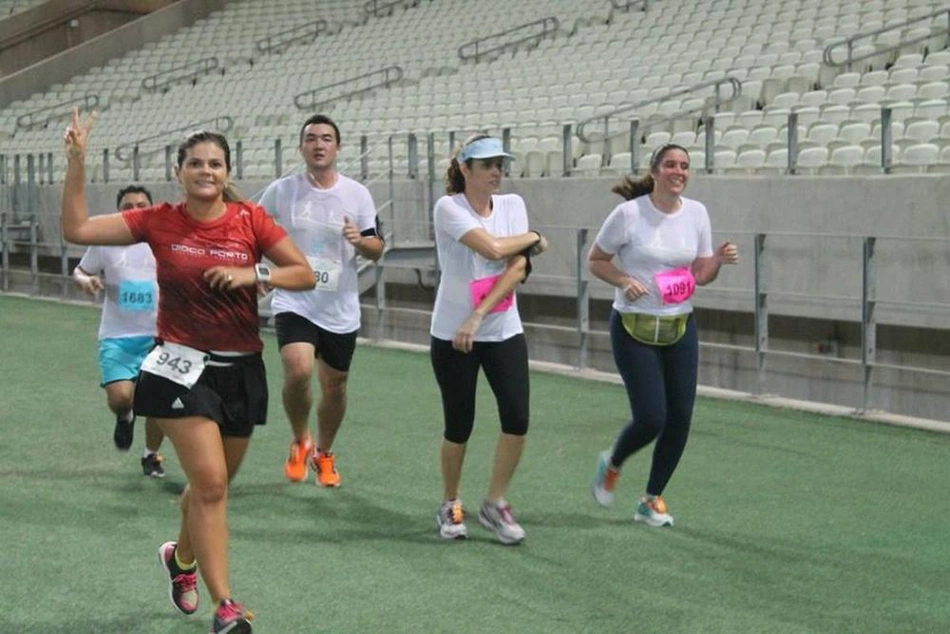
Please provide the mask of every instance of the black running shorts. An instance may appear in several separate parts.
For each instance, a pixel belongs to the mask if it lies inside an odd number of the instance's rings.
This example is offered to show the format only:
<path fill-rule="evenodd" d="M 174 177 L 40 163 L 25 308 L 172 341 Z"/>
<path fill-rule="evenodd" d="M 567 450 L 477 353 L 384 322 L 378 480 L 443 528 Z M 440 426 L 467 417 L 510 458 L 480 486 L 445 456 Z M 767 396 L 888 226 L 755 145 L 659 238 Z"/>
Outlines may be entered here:
<path fill-rule="evenodd" d="M 220 361 L 212 360 L 206 367 L 197 382 L 190 389 L 163 377 L 142 371 L 137 381 L 133 406 L 135 415 L 158 418 L 178 418 L 196 416 L 206 417 L 217 422 L 223 436 L 240 437 L 250 437 L 255 425 L 265 425 L 268 405 L 268 391 L 264 364 L 261 353 L 238 357 L 226 357 Z"/>
<path fill-rule="evenodd" d="M 355 350 L 358 331 L 342 334 L 331 332 L 320 327 L 304 317 L 292 312 L 284 312 L 276 314 L 274 320 L 279 348 L 291 343 L 308 343 L 314 346 L 315 352 L 315 358 L 320 358 L 330 367 L 341 372 L 348 372 Z"/>

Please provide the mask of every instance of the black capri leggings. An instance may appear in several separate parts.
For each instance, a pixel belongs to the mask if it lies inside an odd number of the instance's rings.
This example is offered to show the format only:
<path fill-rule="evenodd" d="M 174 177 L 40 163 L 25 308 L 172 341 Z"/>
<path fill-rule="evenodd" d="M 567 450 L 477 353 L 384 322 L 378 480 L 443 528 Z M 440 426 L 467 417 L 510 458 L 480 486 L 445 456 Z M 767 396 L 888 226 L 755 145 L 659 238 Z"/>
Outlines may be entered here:
<path fill-rule="evenodd" d="M 514 435 L 525 435 L 528 429 L 529 415 L 529 382 L 527 348 L 524 334 L 520 334 L 499 342 L 474 342 L 472 352 L 466 354 L 453 349 L 452 342 L 432 337 L 430 352 L 433 369 L 441 391 L 444 415 L 444 439 L 462 445 L 469 439 L 474 425 L 477 380 L 479 369 L 483 368 L 490 386 L 496 398 L 502 431 Z"/>

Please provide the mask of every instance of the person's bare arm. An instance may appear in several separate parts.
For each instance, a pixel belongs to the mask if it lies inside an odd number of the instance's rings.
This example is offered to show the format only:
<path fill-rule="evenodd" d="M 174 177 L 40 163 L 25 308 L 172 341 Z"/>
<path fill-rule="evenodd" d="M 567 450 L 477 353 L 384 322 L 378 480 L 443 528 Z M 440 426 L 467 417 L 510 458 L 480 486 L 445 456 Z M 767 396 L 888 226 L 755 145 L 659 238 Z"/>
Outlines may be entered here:
<path fill-rule="evenodd" d="M 67 166 L 63 189 L 61 209 L 61 224 L 63 236 L 66 241 L 77 244 L 122 245 L 134 244 L 135 240 L 120 212 L 89 218 L 85 190 L 85 156 L 89 135 L 94 125 L 97 115 L 94 111 L 84 122 L 80 121 L 78 108 L 73 108 L 71 123 L 65 133 L 65 150 L 67 161 Z"/>
<path fill-rule="evenodd" d="M 540 233 L 533 231 L 518 235 L 498 238 L 484 229 L 479 227 L 468 231 L 460 238 L 460 242 L 487 259 L 495 261 L 509 258 L 528 249 L 532 249 L 531 255 L 539 254 L 548 248 L 547 241 Z"/>
<path fill-rule="evenodd" d="M 308 290 L 314 288 L 316 281 L 314 273 L 303 254 L 288 235 L 282 239 L 263 254 L 276 266 L 270 267 L 271 276 L 267 284 L 272 287 L 290 290 Z M 204 276 L 213 288 L 224 290 L 258 285 L 256 267 L 242 267 L 216 266 L 205 271 Z"/>
<path fill-rule="evenodd" d="M 483 318 L 525 279 L 527 274 L 527 258 L 522 255 L 516 255 L 510 259 L 505 271 L 501 274 L 487 295 L 480 302 L 456 333 L 453 339 L 453 347 L 458 351 L 467 353 L 471 351 L 475 336 L 482 323 Z"/>
<path fill-rule="evenodd" d="M 696 258 L 693 263 L 691 269 L 697 285 L 705 285 L 710 283 L 715 280 L 723 264 L 737 264 L 739 259 L 737 247 L 732 243 L 727 241 L 722 244 L 713 256 Z"/>
<path fill-rule="evenodd" d="M 647 286 L 641 281 L 620 270 L 613 262 L 614 255 L 604 251 L 595 243 L 591 248 L 588 257 L 588 268 L 592 274 L 611 285 L 622 289 L 627 298 L 633 301 L 644 295 L 650 295 Z"/>

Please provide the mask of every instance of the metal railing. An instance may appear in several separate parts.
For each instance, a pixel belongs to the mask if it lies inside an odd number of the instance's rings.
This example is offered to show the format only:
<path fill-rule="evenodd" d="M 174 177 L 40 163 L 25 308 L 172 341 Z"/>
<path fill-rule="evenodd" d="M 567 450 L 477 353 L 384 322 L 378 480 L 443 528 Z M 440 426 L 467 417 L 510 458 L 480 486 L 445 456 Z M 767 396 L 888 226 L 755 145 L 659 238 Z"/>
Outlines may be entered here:
<path fill-rule="evenodd" d="M 629 130 L 625 129 L 611 132 L 611 120 L 618 120 L 618 115 L 638 111 L 646 106 L 659 104 L 675 98 L 701 92 L 710 87 L 714 90 L 713 96 L 704 100 L 702 105 L 677 112 L 666 116 L 650 117 L 645 120 L 637 118 L 637 129 L 630 131 L 633 136 L 644 132 L 644 128 L 664 124 L 696 113 L 705 112 L 710 109 L 717 113 L 722 104 L 742 95 L 742 82 L 731 76 L 703 82 L 678 90 L 674 90 L 662 96 L 647 99 L 630 105 L 622 106 L 608 112 L 592 116 L 577 123 L 576 131 L 579 140 L 586 143 L 604 142 L 604 157 L 609 159 L 609 140 L 625 135 Z M 602 135 L 595 139 L 588 129 L 589 124 L 602 121 L 602 129 L 597 133 Z M 723 97 L 721 87 L 727 84 L 731 87 L 731 94 L 727 97 Z M 631 136 L 631 153 L 636 155 L 635 138 Z"/>
<path fill-rule="evenodd" d="M 402 7 L 409 8 L 418 4 L 418 0 L 368 0 L 363 5 L 363 13 L 368 16 L 379 17 L 383 17 L 391 15 L 396 8 Z"/>
<path fill-rule="evenodd" d="M 829 364 L 850 366 L 861 370 L 861 397 L 852 405 L 854 413 L 860 415 L 877 408 L 875 378 L 878 370 L 898 370 L 924 375 L 950 378 L 950 371 L 927 367 L 889 363 L 879 360 L 876 345 L 878 307 L 883 305 L 904 306 L 908 302 L 896 299 L 886 300 L 878 296 L 877 286 L 880 264 L 876 246 L 882 240 L 917 242 L 926 241 L 942 243 L 950 247 L 950 239 L 946 238 L 837 235 L 785 232 L 753 233 L 737 231 L 728 235 L 744 234 L 754 240 L 754 281 L 751 289 L 720 289 L 721 293 L 736 295 L 748 302 L 747 310 L 754 315 L 751 345 L 700 341 L 700 347 L 752 356 L 755 361 L 755 394 L 763 396 L 781 390 L 770 379 L 768 361 L 777 358 L 809 360 Z M 860 295 L 852 297 L 836 295 L 821 296 L 777 289 L 770 284 L 769 269 L 777 264 L 766 245 L 778 241 L 820 240 L 835 239 L 860 244 L 860 270 L 855 272 L 855 277 L 860 277 Z M 775 347 L 769 333 L 770 305 L 777 299 L 795 301 L 818 299 L 838 305 L 854 314 L 850 321 L 860 324 L 861 342 L 856 355 L 848 356 L 840 349 L 809 352 Z M 560 231 L 574 234 L 573 242 L 565 237 L 563 244 L 573 243 L 575 267 L 573 277 L 547 276 L 537 270 L 532 276 L 533 283 L 560 281 L 563 288 L 575 288 L 577 300 L 573 326 L 526 322 L 528 328 L 574 334 L 576 369 L 590 369 L 591 343 L 592 336 L 608 337 L 607 331 L 592 330 L 590 317 L 591 281 L 585 266 L 590 232 L 587 228 L 553 227 L 538 226 L 547 235 Z M 419 313 L 420 308 L 402 308 L 389 305 L 385 302 L 388 264 L 384 257 L 376 266 L 376 292 L 373 301 L 377 323 L 376 339 L 381 337 L 380 325 L 384 312 Z M 950 303 L 929 302 L 926 308 L 946 315 L 950 324 Z M 437 263 L 422 264 L 417 262 L 411 265 L 437 273 Z M 405 268 L 406 264 L 396 263 L 394 269 Z"/>
<path fill-rule="evenodd" d="M 333 102 L 354 97 L 381 88 L 387 88 L 401 81 L 405 75 L 401 66 L 390 66 L 299 93 L 292 98 L 297 108 L 303 110 L 319 110 Z"/>
<path fill-rule="evenodd" d="M 634 9 L 644 12 L 648 11 L 649 4 L 649 0 L 610 0 L 611 7 L 616 10 L 623 11 L 627 11 Z"/>
<path fill-rule="evenodd" d="M 881 310 L 923 312 L 932 316 L 933 323 L 950 323 L 950 304 L 939 295 L 922 301 L 902 296 L 905 288 L 898 284 L 905 261 L 893 255 L 906 252 L 946 253 L 950 248 L 950 238 L 789 232 L 752 232 L 740 231 L 716 231 L 752 243 L 752 280 L 749 286 L 731 288 L 721 283 L 713 288 L 720 301 L 753 316 L 750 332 L 737 332 L 738 341 L 747 340 L 748 344 L 702 340 L 702 348 L 742 354 L 754 361 L 753 394 L 781 393 L 781 386 L 770 366 L 774 359 L 805 360 L 855 368 L 861 380 L 839 379 L 855 386 L 852 407 L 857 415 L 879 407 L 877 378 L 882 370 L 895 370 L 933 377 L 950 378 L 948 369 L 887 361 L 876 348 Z M 608 287 L 588 274 L 585 260 L 592 236 L 589 227 L 538 226 L 549 238 L 564 265 L 547 270 L 569 272 L 559 275 L 546 273 L 545 261 L 538 261 L 531 283 L 536 293 L 576 297 L 574 314 L 559 316 L 558 323 L 526 322 L 526 326 L 573 336 L 574 365 L 579 369 L 591 369 L 592 338 L 608 336 L 606 331 L 592 328 L 590 310 L 593 300 L 606 301 Z M 78 257 L 77 249 L 58 240 L 44 241 L 43 227 L 58 227 L 58 214 L 51 213 L 44 222 L 38 215 L 17 219 L 9 211 L 0 214 L 0 289 L 66 297 L 72 289 L 70 259 Z M 860 343 L 846 347 L 803 347 L 781 342 L 768 331 L 774 317 L 789 314 L 787 306 L 808 304 L 828 320 L 856 324 L 860 329 Z M 430 307 L 400 307 L 386 304 L 387 271 L 415 269 L 419 279 L 437 280 L 438 266 L 431 243 L 424 249 L 416 249 L 408 259 L 386 258 L 373 265 L 363 263 L 364 291 L 375 285 L 373 304 L 380 325 L 384 311 L 396 315 L 407 312 L 428 314 Z M 829 249 L 822 242 L 832 242 L 840 263 L 837 270 L 844 275 L 837 282 L 816 286 L 796 283 L 794 276 L 781 275 L 790 253 L 801 255 L 802 243 L 823 252 Z M 380 207 L 380 214 L 393 219 L 393 193 Z M 390 224 L 386 234 L 392 244 L 401 229 Z M 40 266 L 40 257 L 58 259 L 58 266 Z M 889 296 L 882 296 L 880 289 L 885 278 Z M 20 264 L 12 265 L 13 255 Z"/>
<path fill-rule="evenodd" d="M 114 155 L 119 161 L 127 161 L 133 159 L 139 148 L 150 146 L 157 146 L 150 152 L 158 152 L 163 151 L 168 141 L 173 140 L 176 147 L 182 140 L 181 135 L 199 130 L 208 129 L 225 134 L 233 127 L 234 121 L 231 116 L 219 116 L 161 132 L 120 145 L 115 148 Z"/>
<path fill-rule="evenodd" d="M 351 172 L 365 180 L 379 177 L 379 169 L 369 170 L 369 163 L 390 140 L 401 139 L 407 149 L 397 154 L 386 172 L 392 171 L 398 179 L 417 179 L 425 169 L 433 179 L 441 180 L 441 173 L 433 176 L 437 159 L 433 152 L 437 135 L 448 136 L 448 147 L 452 147 L 458 133 L 449 130 L 419 135 L 408 132 L 361 136 L 359 156 L 351 166 Z M 226 134 L 235 122 L 229 117 L 218 117 L 145 137 L 102 152 L 98 161 L 90 155 L 88 166 L 96 181 L 109 182 L 111 166 L 116 161 L 133 169 L 132 178 L 139 180 L 138 166 L 149 158 L 165 152 L 165 181 L 172 178 L 172 153 L 184 133 L 207 127 Z M 812 144 L 800 138 L 799 114 L 793 110 L 786 118 L 785 159 L 781 164 L 770 162 L 746 167 L 718 164 L 716 157 L 716 118 L 710 115 L 702 120 L 702 134 L 705 138 L 705 158 L 697 159 L 694 170 L 715 173 L 725 166 L 730 172 L 780 174 L 815 173 L 813 166 L 800 166 L 798 159 L 800 150 Z M 54 159 L 58 152 L 0 154 L 0 184 L 54 183 Z M 892 123 L 895 118 L 891 106 L 880 109 L 880 154 L 873 165 L 865 160 L 852 164 L 828 164 L 822 171 L 835 174 L 889 174 L 895 171 L 895 161 Z M 573 144 L 580 140 L 572 123 L 558 125 L 558 133 L 562 141 L 559 150 L 562 161 L 560 169 L 549 162 L 544 174 L 548 176 L 569 176 L 575 171 Z M 622 121 L 629 137 L 630 164 L 618 167 L 635 174 L 642 169 L 642 130 L 655 122 L 633 119 Z M 255 167 L 255 178 L 281 177 L 288 147 L 282 139 L 276 137 L 267 149 L 273 156 L 272 168 L 265 176 Z M 242 180 L 247 177 L 246 153 L 263 149 L 260 145 L 249 149 L 244 141 L 232 141 L 232 165 L 235 179 Z M 504 127 L 499 134 L 506 149 L 511 151 L 514 128 Z M 428 148 L 426 156 L 420 146 L 423 140 Z M 614 138 L 622 133 L 616 132 L 607 138 Z M 599 136 L 589 142 L 603 141 Z"/>
<path fill-rule="evenodd" d="M 823 63 L 829 66 L 836 67 L 844 66 L 851 72 L 853 63 L 885 55 L 917 43 L 929 40 L 940 35 L 950 36 L 950 7 L 946 7 L 937 11 L 895 24 L 857 34 L 848 38 L 832 43 L 825 48 L 823 54 Z M 930 22 L 933 18 L 946 14 L 948 25 L 936 33 L 931 30 L 928 34 L 901 41 L 893 45 L 881 48 L 877 48 L 873 51 L 854 57 L 855 43 L 867 39 L 871 45 L 876 37 L 881 34 L 904 29 L 905 27 L 922 22 Z M 847 50 L 845 58 L 841 60 L 834 60 L 834 51 L 843 46 Z"/>
<path fill-rule="evenodd" d="M 536 43 L 557 33 L 560 27 L 560 21 L 554 16 L 550 16 L 520 25 L 504 31 L 479 38 L 465 43 L 458 47 L 457 52 L 459 58 L 463 61 L 473 59 L 477 62 L 482 57 L 489 54 L 517 47 L 526 43 Z M 532 28 L 539 26 L 539 30 Z"/>
<path fill-rule="evenodd" d="M 255 45 L 258 51 L 266 53 L 289 44 L 306 41 L 311 42 L 317 38 L 321 33 L 326 33 L 329 29 L 329 23 L 324 19 L 316 20 L 268 35 L 256 41 Z"/>
<path fill-rule="evenodd" d="M 217 57 L 211 56 L 164 71 L 147 76 L 142 81 L 143 90 L 156 91 L 182 81 L 194 80 L 219 68 L 219 61 Z"/>
<path fill-rule="evenodd" d="M 98 94 L 88 94 L 83 96 L 64 101 L 57 104 L 37 109 L 16 117 L 16 127 L 28 129 L 37 126 L 42 126 L 56 120 L 69 118 L 72 106 L 77 106 L 83 111 L 90 111 L 99 105 L 100 101 Z"/>

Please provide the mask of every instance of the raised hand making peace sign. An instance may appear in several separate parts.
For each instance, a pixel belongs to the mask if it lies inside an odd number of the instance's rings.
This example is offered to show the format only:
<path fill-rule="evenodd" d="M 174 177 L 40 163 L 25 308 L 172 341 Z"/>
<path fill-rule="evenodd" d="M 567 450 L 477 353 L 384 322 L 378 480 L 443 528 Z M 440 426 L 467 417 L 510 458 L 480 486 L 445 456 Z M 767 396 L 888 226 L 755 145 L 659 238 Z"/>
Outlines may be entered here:
<path fill-rule="evenodd" d="M 98 117 L 98 113 L 94 111 L 88 116 L 84 122 L 80 120 L 79 109 L 75 106 L 72 110 L 71 124 L 66 128 L 64 139 L 67 159 L 83 160 L 85 156 L 89 135 Z"/>

